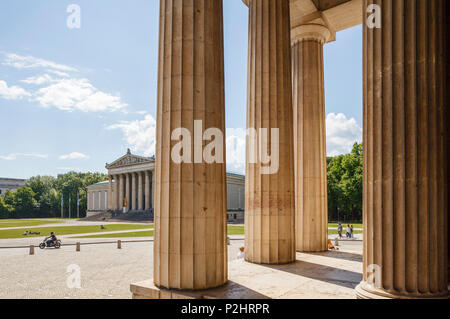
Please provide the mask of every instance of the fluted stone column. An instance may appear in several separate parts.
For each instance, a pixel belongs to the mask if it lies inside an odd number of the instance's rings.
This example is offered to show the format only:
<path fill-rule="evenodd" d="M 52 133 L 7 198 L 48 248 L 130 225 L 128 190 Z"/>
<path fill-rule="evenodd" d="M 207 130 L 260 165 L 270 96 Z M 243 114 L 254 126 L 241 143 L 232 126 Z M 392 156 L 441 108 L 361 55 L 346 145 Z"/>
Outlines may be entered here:
<path fill-rule="evenodd" d="M 448 192 L 446 183 L 447 157 L 446 132 L 448 104 L 444 100 L 445 93 L 444 66 L 443 58 L 444 50 L 444 0 L 422 1 L 398 0 L 377 0 L 382 9 L 382 25 L 380 29 L 364 27 L 364 191 L 364 280 L 356 289 L 359 298 L 391 297 L 396 298 L 427 298 L 448 296 L 447 283 L 447 211 Z M 373 2 L 364 0 L 364 8 Z"/>
<path fill-rule="evenodd" d="M 155 206 L 154 279 L 156 286 L 168 288 L 196 290 L 219 286 L 227 282 L 226 209 L 226 180 L 224 163 L 209 164 L 197 157 L 194 164 L 194 154 L 207 144 L 204 140 L 202 145 L 190 145 L 192 158 L 178 165 L 171 157 L 172 147 L 179 143 L 179 140 L 171 141 L 170 136 L 175 129 L 186 128 L 194 138 L 194 121 L 202 121 L 203 130 L 216 127 L 225 135 L 223 16 L 222 0 L 204 0 L 186 1 L 160 0 L 160 29 L 156 161 Z M 225 146 L 223 142 L 221 148 L 216 150 L 216 155 L 220 150 L 225 156 Z"/>
<path fill-rule="evenodd" d="M 126 207 L 126 211 L 130 211 L 129 210 L 131 203 L 131 198 L 130 181 L 130 174 L 128 173 L 126 174 L 125 175 L 125 189 Z"/>
<path fill-rule="evenodd" d="M 138 208 L 140 211 L 144 210 L 144 198 L 143 189 L 144 191 L 143 184 L 143 172 L 138 172 Z"/>
<path fill-rule="evenodd" d="M 109 185 L 108 192 L 108 207 L 107 205 L 106 210 L 112 210 L 113 208 L 113 193 L 112 176 L 110 175 L 108 175 L 108 181 Z"/>
<path fill-rule="evenodd" d="M 151 187 L 150 191 L 151 203 L 151 208 L 154 209 L 155 207 L 155 171 L 152 171 L 151 174 Z"/>
<path fill-rule="evenodd" d="M 121 175 L 118 175 L 119 179 L 119 195 L 118 202 L 119 206 L 118 209 L 122 211 L 122 210 L 124 206 L 124 201 L 125 195 L 124 191 L 125 181 L 125 177 L 123 174 L 119 174 Z"/>
<path fill-rule="evenodd" d="M 145 210 L 149 210 L 150 208 L 150 202 L 151 198 L 150 191 L 150 179 L 149 175 L 150 173 L 149 171 L 145 171 Z"/>
<path fill-rule="evenodd" d="M 290 13 L 289 0 L 243 0 L 249 7 L 249 38 L 247 116 L 247 128 L 256 129 L 261 137 L 261 129 L 267 129 L 268 140 L 263 143 L 269 152 L 276 141 L 270 129 L 279 129 L 279 160 L 278 171 L 271 174 L 263 174 L 262 168 L 266 166 L 261 160 L 261 145 L 253 148 L 247 139 L 246 189 L 245 206 L 245 242 L 246 250 L 245 259 L 250 262 L 265 264 L 279 264 L 293 262 L 295 257 L 294 215 L 295 211 L 294 184 L 293 126 L 291 67 Z M 250 163 L 251 152 L 259 158 L 255 163 Z"/>
<path fill-rule="evenodd" d="M 325 107 L 323 51 L 323 46 L 330 37 L 331 33 L 326 27 L 316 24 L 298 26 L 291 31 L 292 45 L 293 107 L 294 131 L 295 188 L 296 216 L 296 250 L 303 252 L 318 252 L 327 250 L 328 230 L 327 181 Z"/>
<path fill-rule="evenodd" d="M 136 184 L 137 180 L 136 177 L 136 173 L 131 173 L 132 189 L 131 200 L 131 204 L 130 206 L 132 211 L 135 211 L 137 208 L 137 192 L 136 194 L 137 189 Z"/>

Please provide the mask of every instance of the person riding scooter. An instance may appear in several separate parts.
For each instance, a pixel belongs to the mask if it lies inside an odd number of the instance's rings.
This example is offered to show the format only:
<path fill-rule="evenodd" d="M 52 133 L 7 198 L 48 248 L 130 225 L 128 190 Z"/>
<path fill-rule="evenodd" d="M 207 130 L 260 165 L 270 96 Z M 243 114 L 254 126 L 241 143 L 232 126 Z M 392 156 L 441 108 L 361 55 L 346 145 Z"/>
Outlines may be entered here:
<path fill-rule="evenodd" d="M 55 232 L 51 232 L 50 236 L 46 238 L 45 238 L 44 242 L 45 241 L 47 245 L 47 247 L 49 247 L 56 242 L 57 239 L 54 233 Z"/>

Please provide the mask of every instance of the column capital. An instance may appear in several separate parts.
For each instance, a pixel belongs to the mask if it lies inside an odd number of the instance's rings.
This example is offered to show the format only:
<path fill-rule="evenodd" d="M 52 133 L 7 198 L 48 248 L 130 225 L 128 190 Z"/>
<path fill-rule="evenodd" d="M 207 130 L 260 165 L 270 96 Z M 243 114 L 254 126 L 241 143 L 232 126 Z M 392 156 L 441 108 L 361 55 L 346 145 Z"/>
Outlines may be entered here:
<path fill-rule="evenodd" d="M 299 42 L 308 40 L 312 40 L 320 42 L 321 44 L 325 44 L 327 42 L 332 39 L 332 34 L 330 30 L 326 26 L 319 24 L 304 24 L 306 25 L 301 25 L 291 29 L 291 44 L 293 45 Z"/>

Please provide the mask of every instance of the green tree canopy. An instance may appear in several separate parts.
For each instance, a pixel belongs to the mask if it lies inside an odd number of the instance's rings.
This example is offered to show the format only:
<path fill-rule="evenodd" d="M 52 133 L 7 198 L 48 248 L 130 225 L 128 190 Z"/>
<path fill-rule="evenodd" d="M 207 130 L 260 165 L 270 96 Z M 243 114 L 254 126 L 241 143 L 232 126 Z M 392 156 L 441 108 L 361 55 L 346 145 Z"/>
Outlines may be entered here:
<path fill-rule="evenodd" d="M 86 213 L 87 203 L 87 186 L 103 181 L 107 180 L 107 175 L 100 173 L 86 173 L 70 172 L 65 174 L 61 174 L 56 177 L 50 176 L 35 176 L 27 180 L 25 186 L 19 189 L 14 193 L 7 191 L 4 197 L 0 203 L 0 218 L 14 218 L 61 217 L 61 199 L 64 198 L 64 217 L 68 216 L 69 197 L 71 201 L 72 217 L 76 216 L 77 202 L 77 194 L 79 194 L 80 204 L 80 217 L 84 217 Z"/>
<path fill-rule="evenodd" d="M 327 158 L 328 198 L 329 219 L 337 221 L 338 219 L 342 221 L 362 221 L 362 196 L 363 174 L 363 148 L 362 144 L 355 143 L 350 154 Z"/>

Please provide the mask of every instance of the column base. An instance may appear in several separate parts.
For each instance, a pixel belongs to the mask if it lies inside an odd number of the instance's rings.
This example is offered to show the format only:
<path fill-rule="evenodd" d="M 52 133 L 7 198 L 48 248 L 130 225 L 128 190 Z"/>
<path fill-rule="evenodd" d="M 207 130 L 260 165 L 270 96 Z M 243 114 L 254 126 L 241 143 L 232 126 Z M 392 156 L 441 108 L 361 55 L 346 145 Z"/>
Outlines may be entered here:
<path fill-rule="evenodd" d="M 135 283 L 130 285 L 130 290 L 132 294 L 132 299 L 217 299 L 217 296 L 214 296 L 214 292 L 219 288 L 225 287 L 227 283 L 216 288 L 195 291 L 191 290 L 181 290 L 160 288 L 155 285 L 153 280 L 142 281 L 144 282 Z"/>
<path fill-rule="evenodd" d="M 374 288 L 370 286 L 365 282 L 361 282 L 355 289 L 355 292 L 357 299 L 450 299 L 450 290 L 444 293 L 436 294 L 427 293 L 421 294 L 406 294 L 402 295 L 398 294 L 390 293 L 383 290 Z"/>

